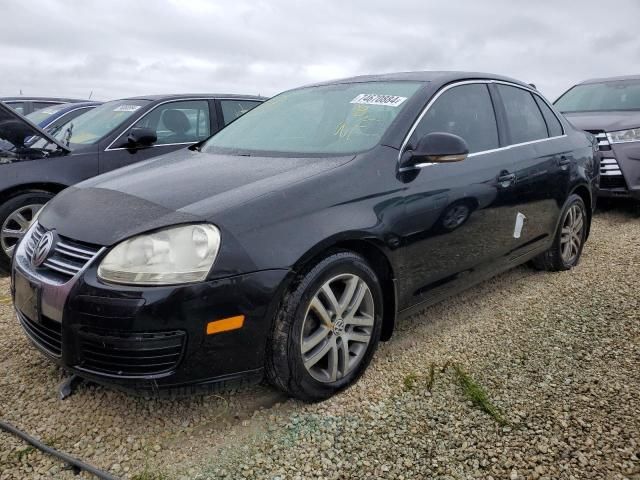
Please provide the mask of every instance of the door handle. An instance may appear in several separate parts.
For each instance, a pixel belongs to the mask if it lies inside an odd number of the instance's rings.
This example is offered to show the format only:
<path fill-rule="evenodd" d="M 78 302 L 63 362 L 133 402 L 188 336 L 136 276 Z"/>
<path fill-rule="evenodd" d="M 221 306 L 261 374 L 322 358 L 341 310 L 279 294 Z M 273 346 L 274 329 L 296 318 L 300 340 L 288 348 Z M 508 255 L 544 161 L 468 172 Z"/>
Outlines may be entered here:
<path fill-rule="evenodd" d="M 508 187 L 515 181 L 516 177 L 515 173 L 510 173 L 506 171 L 502 171 L 497 178 L 497 179 L 501 186 L 505 188 Z"/>
<path fill-rule="evenodd" d="M 558 160 L 558 165 L 562 168 L 560 169 L 566 170 L 566 168 L 570 165 L 571 161 L 571 160 L 568 156 L 564 155 L 561 155 Z"/>

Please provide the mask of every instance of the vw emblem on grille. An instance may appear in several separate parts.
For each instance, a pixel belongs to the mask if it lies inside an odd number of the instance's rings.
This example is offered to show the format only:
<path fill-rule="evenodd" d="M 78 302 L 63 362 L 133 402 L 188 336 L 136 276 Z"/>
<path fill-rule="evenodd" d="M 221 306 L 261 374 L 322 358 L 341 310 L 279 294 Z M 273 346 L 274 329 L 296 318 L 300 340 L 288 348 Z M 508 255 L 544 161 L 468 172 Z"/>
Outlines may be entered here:
<path fill-rule="evenodd" d="M 31 260 L 31 264 L 35 267 L 39 267 L 46 259 L 51 251 L 54 244 L 54 235 L 52 231 L 49 231 L 42 235 L 42 236 L 35 247 L 33 253 Z"/>

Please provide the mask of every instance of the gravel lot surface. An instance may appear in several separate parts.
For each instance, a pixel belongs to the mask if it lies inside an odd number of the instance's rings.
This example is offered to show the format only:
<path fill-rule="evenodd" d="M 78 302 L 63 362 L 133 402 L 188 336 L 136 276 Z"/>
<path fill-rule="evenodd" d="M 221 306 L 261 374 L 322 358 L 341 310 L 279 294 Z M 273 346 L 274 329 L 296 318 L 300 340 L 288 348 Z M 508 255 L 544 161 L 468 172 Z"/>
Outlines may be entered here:
<path fill-rule="evenodd" d="M 0 280 L 0 417 L 50 444 L 120 476 L 140 480 L 184 478 L 250 478 L 281 479 L 326 478 L 553 479 L 640 479 L 640 208 L 617 206 L 597 215 L 581 264 L 571 272 L 549 274 L 521 267 L 425 311 L 402 324 L 391 341 L 381 345 L 367 373 L 355 387 L 323 403 L 308 406 L 288 399 L 265 385 L 219 396 L 212 395 L 173 401 L 135 398 L 97 386 L 82 385 L 76 394 L 64 401 L 57 400 L 56 386 L 62 374 L 31 347 L 15 321 L 8 298 L 8 280 Z M 61 463 L 30 449 L 20 441 L 0 431 L 0 479 L 47 478 L 91 478 L 64 470 Z M 487 402 L 474 403 L 459 379 L 461 370 L 469 375 L 465 378 L 486 392 Z"/>

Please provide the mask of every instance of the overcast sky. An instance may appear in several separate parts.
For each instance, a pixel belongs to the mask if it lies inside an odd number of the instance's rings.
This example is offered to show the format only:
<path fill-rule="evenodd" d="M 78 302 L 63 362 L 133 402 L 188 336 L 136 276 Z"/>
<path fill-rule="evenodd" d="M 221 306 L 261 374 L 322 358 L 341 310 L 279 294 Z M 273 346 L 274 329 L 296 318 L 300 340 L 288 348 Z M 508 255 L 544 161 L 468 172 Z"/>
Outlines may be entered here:
<path fill-rule="evenodd" d="M 176 0 L 140 1 L 130 0 L 72 1 L 44 0 L 3 0 L 0 33 L 0 96 L 31 95 L 86 97 L 93 91 L 93 98 L 102 100 L 155 93 L 202 92 L 239 93 L 270 95 L 302 84 L 359 74 L 417 70 L 469 70 L 499 73 L 533 83 L 552 100 L 577 81 L 596 76 L 640 74 L 640 0 L 568 0 L 564 1 L 470 0 L 385 0 L 327 1 Z"/>

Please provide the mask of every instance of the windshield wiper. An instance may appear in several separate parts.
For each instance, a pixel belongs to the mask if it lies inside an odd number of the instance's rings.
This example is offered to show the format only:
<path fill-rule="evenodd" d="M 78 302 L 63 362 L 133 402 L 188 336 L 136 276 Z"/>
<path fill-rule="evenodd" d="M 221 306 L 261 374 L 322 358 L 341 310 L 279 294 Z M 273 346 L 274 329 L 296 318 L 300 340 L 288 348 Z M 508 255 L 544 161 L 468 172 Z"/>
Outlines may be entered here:
<path fill-rule="evenodd" d="M 64 135 L 64 139 L 63 141 L 68 148 L 72 134 L 72 133 L 74 125 L 72 122 L 66 130 Z"/>

